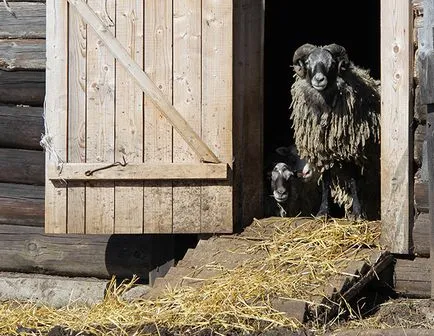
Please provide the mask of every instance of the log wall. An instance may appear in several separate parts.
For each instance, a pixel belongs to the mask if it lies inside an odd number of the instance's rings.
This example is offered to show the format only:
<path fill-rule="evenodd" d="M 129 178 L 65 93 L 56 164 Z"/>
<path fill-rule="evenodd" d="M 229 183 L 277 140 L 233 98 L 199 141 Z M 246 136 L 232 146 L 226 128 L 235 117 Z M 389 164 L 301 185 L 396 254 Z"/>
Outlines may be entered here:
<path fill-rule="evenodd" d="M 0 244 L 0 271 L 23 272 L 75 276 L 87 276 L 106 278 L 116 275 L 122 277 L 137 275 L 146 281 L 151 273 L 172 259 L 181 259 L 187 247 L 194 247 L 198 239 L 197 235 L 147 235 L 97 234 L 93 235 L 63 234 L 44 234 L 44 212 L 45 194 L 44 177 L 45 155 L 39 143 L 44 130 L 43 108 L 45 95 L 46 73 L 46 0 L 27 1 L 9 0 L 10 6 L 15 13 L 15 17 L 5 10 L 0 10 Z M 252 133 L 237 142 L 237 155 L 243 158 L 257 148 L 260 142 L 261 118 L 252 118 L 252 111 L 263 99 L 257 94 L 261 89 L 245 83 L 258 83 L 262 61 L 258 40 L 263 40 L 256 21 L 261 20 L 262 5 L 260 1 L 243 0 L 234 4 L 235 16 L 234 37 L 238 42 L 234 47 L 236 63 L 234 70 L 234 88 L 237 92 L 234 106 L 243 112 L 234 123 L 234 127 L 242 128 L 243 123 L 249 122 L 252 126 Z M 251 211 L 262 196 L 261 189 L 254 185 L 247 187 L 241 184 L 236 186 L 236 194 L 248 193 L 250 197 L 235 207 L 238 212 Z M 242 171 L 242 159 L 236 162 L 234 170 L 240 181 L 256 174 L 251 168 L 248 172 Z M 259 47 L 251 53 L 247 52 L 244 42 Z M 184 23 L 186 15 L 181 15 L 174 21 L 175 25 Z M 174 188 L 180 196 L 183 192 L 183 184 L 177 184 Z M 70 33 L 78 38 L 80 31 L 71 29 Z M 176 10 L 182 11 L 178 6 L 183 2 L 173 2 Z M 174 64 L 176 71 L 184 71 L 178 68 L 186 64 Z M 176 93 L 175 87 L 174 101 L 183 101 Z M 178 48 L 175 53 L 186 52 Z M 79 28 L 79 24 L 69 22 Z M 216 94 L 210 91 L 211 98 Z M 250 28 L 246 31 L 246 22 Z M 245 213 L 236 213 L 242 217 Z M 173 210 L 180 212 L 181 208 Z"/>
<path fill-rule="evenodd" d="M 51 274 L 55 275 L 95 277 L 108 279 L 113 275 L 122 278 L 137 275 L 144 282 L 149 281 L 149 273 L 173 258 L 175 252 L 181 253 L 185 244 L 194 244 L 192 237 L 185 236 L 175 242 L 173 236 L 167 235 L 156 236 L 152 235 L 44 235 L 44 206 L 45 156 L 39 142 L 44 131 L 43 106 L 45 94 L 45 0 L 23 2 L 25 1 L 9 0 L 11 9 L 16 13 L 16 19 L 5 10 L 0 10 L 0 256 L 0 271 Z"/>

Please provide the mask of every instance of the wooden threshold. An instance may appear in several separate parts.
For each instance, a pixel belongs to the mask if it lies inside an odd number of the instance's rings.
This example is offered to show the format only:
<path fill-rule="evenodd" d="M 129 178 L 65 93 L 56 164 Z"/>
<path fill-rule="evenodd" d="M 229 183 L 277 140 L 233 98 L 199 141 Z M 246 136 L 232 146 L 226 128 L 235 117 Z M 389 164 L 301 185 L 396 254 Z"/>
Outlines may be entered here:
<path fill-rule="evenodd" d="M 229 168 L 228 164 L 211 164 L 203 163 L 191 164 L 171 163 L 151 164 L 143 163 L 139 164 L 129 163 L 123 166 L 119 163 L 115 165 L 100 163 L 65 163 L 59 171 L 54 164 L 48 165 L 48 178 L 53 181 L 59 180 L 72 181 L 103 180 L 165 180 L 206 179 L 223 180 L 228 178 L 228 174 Z"/>

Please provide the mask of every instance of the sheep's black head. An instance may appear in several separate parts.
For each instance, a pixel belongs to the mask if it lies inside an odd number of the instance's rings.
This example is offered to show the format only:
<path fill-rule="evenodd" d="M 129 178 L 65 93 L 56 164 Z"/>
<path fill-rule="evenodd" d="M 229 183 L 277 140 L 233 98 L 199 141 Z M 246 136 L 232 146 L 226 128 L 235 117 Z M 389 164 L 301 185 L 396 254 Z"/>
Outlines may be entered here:
<path fill-rule="evenodd" d="M 305 78 L 315 90 L 322 91 L 335 82 L 337 76 L 343 73 L 349 67 L 349 60 L 345 48 L 336 44 L 331 44 L 320 48 L 310 44 L 305 44 L 301 46 L 294 52 L 293 61 L 294 70 L 300 78 Z"/>
<path fill-rule="evenodd" d="M 280 162 L 273 167 L 271 174 L 271 189 L 273 193 L 273 196 L 277 202 L 282 203 L 287 201 L 289 197 L 291 180 L 294 179 L 294 172 L 290 169 L 286 163 Z"/>
<path fill-rule="evenodd" d="M 298 195 L 295 195 L 294 183 L 298 180 L 302 183 L 310 182 L 313 176 L 313 171 L 309 163 L 299 157 L 296 147 L 292 145 L 288 147 L 278 147 L 275 151 L 279 156 L 280 162 L 275 163 L 271 171 L 270 177 L 272 196 L 278 203 L 285 203 L 290 197 L 295 199 Z"/>

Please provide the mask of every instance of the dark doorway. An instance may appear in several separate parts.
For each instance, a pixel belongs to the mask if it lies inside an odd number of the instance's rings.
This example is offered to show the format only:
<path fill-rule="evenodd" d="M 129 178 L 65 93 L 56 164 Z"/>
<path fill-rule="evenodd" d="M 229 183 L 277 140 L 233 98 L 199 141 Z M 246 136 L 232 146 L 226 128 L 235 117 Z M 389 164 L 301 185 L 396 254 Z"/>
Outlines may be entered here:
<path fill-rule="evenodd" d="M 305 43 L 320 45 L 336 43 L 345 47 L 351 60 L 357 65 L 370 70 L 373 77 L 379 79 L 380 73 L 380 0 L 367 0 L 350 4 L 345 0 L 323 1 L 282 1 L 270 0 L 265 2 L 264 81 L 264 150 L 265 156 L 279 146 L 285 146 L 293 143 L 293 135 L 289 119 L 290 93 L 290 88 L 293 82 L 292 57 L 296 48 Z"/>

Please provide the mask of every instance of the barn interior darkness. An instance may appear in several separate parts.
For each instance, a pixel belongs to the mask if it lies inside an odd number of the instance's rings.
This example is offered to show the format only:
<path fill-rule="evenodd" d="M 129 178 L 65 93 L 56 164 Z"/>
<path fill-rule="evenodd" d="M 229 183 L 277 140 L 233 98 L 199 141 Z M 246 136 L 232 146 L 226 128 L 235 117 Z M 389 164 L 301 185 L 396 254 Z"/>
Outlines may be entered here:
<path fill-rule="evenodd" d="M 350 3 L 346 0 L 319 1 L 287 1 L 267 0 L 265 4 L 264 73 L 264 151 L 265 157 L 278 146 L 286 146 L 293 143 L 293 135 L 289 118 L 290 94 L 290 88 L 293 82 L 292 57 L 294 52 L 301 44 L 308 43 L 319 45 L 324 45 L 336 43 L 345 47 L 350 59 L 357 65 L 371 70 L 371 74 L 375 79 L 380 79 L 380 0 L 365 0 L 361 2 Z"/>

